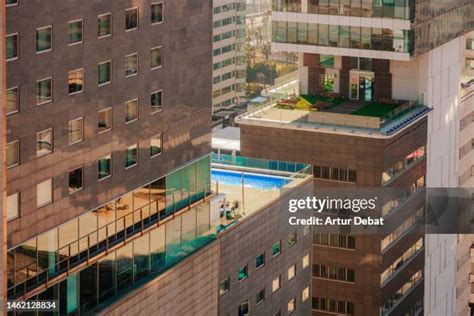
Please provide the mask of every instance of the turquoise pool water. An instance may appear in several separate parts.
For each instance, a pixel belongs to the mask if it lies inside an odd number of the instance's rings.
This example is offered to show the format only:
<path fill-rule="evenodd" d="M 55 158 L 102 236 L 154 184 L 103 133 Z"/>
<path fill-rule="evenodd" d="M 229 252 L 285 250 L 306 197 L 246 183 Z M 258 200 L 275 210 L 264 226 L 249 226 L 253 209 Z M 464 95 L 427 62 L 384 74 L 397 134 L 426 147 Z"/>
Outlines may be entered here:
<path fill-rule="evenodd" d="M 246 172 L 243 173 L 244 183 L 245 187 L 258 188 L 258 189 L 267 190 L 278 189 L 291 182 L 291 179 L 285 177 L 265 175 Z M 212 169 L 211 174 L 211 180 L 217 182 L 228 185 L 242 185 L 242 172 L 231 171 L 227 170 L 217 169 Z"/>

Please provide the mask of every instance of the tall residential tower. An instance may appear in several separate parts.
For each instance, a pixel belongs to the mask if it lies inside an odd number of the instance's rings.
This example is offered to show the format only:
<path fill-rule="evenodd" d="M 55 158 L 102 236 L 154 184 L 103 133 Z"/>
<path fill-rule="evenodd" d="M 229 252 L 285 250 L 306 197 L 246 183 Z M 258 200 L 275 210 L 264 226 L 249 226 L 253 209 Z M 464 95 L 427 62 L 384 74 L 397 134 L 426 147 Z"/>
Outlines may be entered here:
<path fill-rule="evenodd" d="M 459 187 L 459 159 L 460 83 L 464 62 L 465 34 L 474 28 L 472 1 L 351 1 L 275 0 L 273 16 L 273 48 L 280 51 L 297 52 L 300 56 L 300 98 L 284 100 L 275 106 L 241 116 L 238 121 L 241 126 L 241 153 L 247 156 L 305 162 L 314 165 L 314 176 L 322 180 L 321 187 L 399 187 L 408 189 L 404 197 L 387 204 L 383 212 L 392 230 L 388 235 L 377 238 L 366 236 L 323 236 L 315 231 L 313 254 L 313 314 L 322 315 L 327 312 L 352 313 L 357 315 L 400 314 L 405 312 L 417 314 L 424 310 L 425 315 L 453 315 L 467 312 L 467 303 L 462 301 L 468 277 L 457 272 L 466 263 L 466 257 L 456 235 L 426 235 L 420 239 L 410 233 L 419 219 L 416 205 L 408 215 L 398 206 L 401 202 L 410 203 L 421 187 Z M 333 276 L 326 270 L 344 268 L 341 284 L 339 271 Z M 346 278 L 350 269 L 351 279 Z"/>

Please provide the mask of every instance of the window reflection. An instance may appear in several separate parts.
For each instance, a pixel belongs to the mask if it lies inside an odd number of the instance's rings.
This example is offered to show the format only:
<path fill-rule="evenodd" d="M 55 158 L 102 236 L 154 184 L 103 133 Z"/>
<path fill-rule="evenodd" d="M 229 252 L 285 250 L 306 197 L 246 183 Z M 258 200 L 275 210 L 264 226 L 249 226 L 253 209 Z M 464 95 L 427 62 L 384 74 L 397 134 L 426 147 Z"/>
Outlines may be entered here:
<path fill-rule="evenodd" d="M 272 38 L 273 42 L 281 43 L 308 44 L 322 46 L 361 49 L 368 49 L 399 52 L 402 53 L 411 53 L 414 47 L 413 42 L 413 30 L 395 30 L 380 28 L 373 28 L 353 26 L 306 23 L 299 22 L 299 23 L 279 21 L 273 21 L 273 34 Z"/>
<path fill-rule="evenodd" d="M 145 226 L 163 219 L 175 211 L 180 210 L 203 197 L 210 187 L 210 157 L 206 157 L 172 174 L 126 194 L 98 208 L 86 213 L 19 246 L 9 252 L 8 268 L 9 294 L 14 296 L 21 294 L 18 289 L 24 290 L 26 280 L 29 286 L 35 287 L 45 282 L 47 277 L 51 277 L 63 272 L 68 266 L 72 267 L 105 250 L 108 245 L 113 244 L 136 235 Z M 211 230 L 208 204 L 200 204 L 198 208 L 187 210 L 180 216 L 155 230 L 149 237 L 143 237 L 141 244 L 134 243 L 133 247 L 120 253 L 120 266 L 112 257 L 108 257 L 108 261 L 101 260 L 99 269 L 108 266 L 115 279 L 118 273 L 121 277 L 120 282 L 127 283 L 130 271 L 132 278 L 140 278 L 151 271 L 162 271 L 168 266 L 179 260 L 214 237 L 215 227 Z M 86 297 L 80 303 L 83 310 L 97 303 L 91 296 L 102 297 L 86 287 L 77 295 Z M 135 258 L 135 270 L 128 271 L 128 260 Z M 181 225 L 181 216 L 186 217 Z M 170 212 L 166 213 L 168 205 Z M 92 299 L 88 301 L 89 294 Z M 73 285 L 61 285 L 65 287 Z"/>
<path fill-rule="evenodd" d="M 117 251 L 116 263 L 117 275 L 117 289 L 119 290 L 125 287 L 129 283 L 133 281 L 132 264 L 133 264 L 132 249 L 132 244 L 130 243 L 125 246 Z"/>
<path fill-rule="evenodd" d="M 67 256 L 75 255 L 79 252 L 78 241 L 79 230 L 78 223 L 78 219 L 75 219 L 65 224 L 61 225 L 58 229 L 59 229 L 59 251 L 60 261 Z"/>
<path fill-rule="evenodd" d="M 99 303 L 103 302 L 112 295 L 115 294 L 117 287 L 115 279 L 115 253 L 112 253 L 98 262 L 98 271 L 99 275 L 98 284 L 99 282 L 98 291 Z"/>
<path fill-rule="evenodd" d="M 209 204 L 202 204 L 182 214 L 113 252 L 76 274 L 72 274 L 66 279 L 42 292 L 38 297 L 49 299 L 59 300 L 61 314 L 75 313 L 79 312 L 86 314 L 92 312 L 97 305 L 106 301 L 113 300 L 115 295 L 133 288 L 135 282 L 139 282 L 152 273 L 160 273 L 215 238 L 215 231 L 210 231 L 210 209 Z M 23 245 L 14 250 L 17 262 L 25 258 L 24 252 L 36 253 L 36 239 L 29 247 Z M 40 243 L 42 249 L 52 249 L 57 242 L 56 235 L 52 234 L 51 236 L 44 236 Z M 45 266 L 54 261 L 54 252 L 43 251 L 40 265 Z M 80 234 L 84 233 L 79 222 Z M 49 258 L 53 258 L 51 262 Z"/>

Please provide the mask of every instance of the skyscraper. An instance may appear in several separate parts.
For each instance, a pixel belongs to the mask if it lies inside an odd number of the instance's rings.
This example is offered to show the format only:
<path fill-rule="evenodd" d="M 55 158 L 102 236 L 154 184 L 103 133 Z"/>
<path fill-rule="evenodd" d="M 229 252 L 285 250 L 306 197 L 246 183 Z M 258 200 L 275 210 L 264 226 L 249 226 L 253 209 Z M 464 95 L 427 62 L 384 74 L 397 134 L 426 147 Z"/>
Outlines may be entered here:
<path fill-rule="evenodd" d="M 241 127 L 241 153 L 246 156 L 305 162 L 313 165 L 315 178 L 323 179 L 319 186 L 406 187 L 410 196 L 424 187 L 459 187 L 459 112 L 461 73 L 464 63 L 463 52 L 466 44 L 462 35 L 473 29 L 472 1 L 454 1 L 443 3 L 432 1 L 304 1 L 275 1 L 273 16 L 273 49 L 300 53 L 300 98 L 281 101 L 275 106 L 241 116 L 238 121 Z M 458 274 L 458 258 L 463 258 L 456 235 L 427 235 L 420 239 L 406 232 L 414 227 L 418 219 L 416 206 L 410 216 L 395 212 L 397 218 L 390 218 L 391 211 L 385 214 L 394 230 L 389 235 L 376 237 L 362 236 L 322 236 L 316 231 L 313 252 L 313 309 L 316 314 L 327 312 L 351 313 L 361 315 L 417 313 L 423 310 L 426 315 L 463 313 L 467 307 L 465 302 L 457 302 L 464 287 L 455 286 L 466 282 L 457 280 Z M 325 272 L 342 267 L 356 276 L 347 284 L 347 272 L 342 273 L 344 284 L 319 279 L 339 279 L 340 273 Z M 352 256 L 333 247 L 355 249 L 361 256 L 360 260 L 351 261 Z M 397 210 L 399 200 L 385 208 Z M 435 265 L 440 259 L 447 263 L 441 267 Z"/>
<path fill-rule="evenodd" d="M 246 5 L 244 0 L 232 2 L 219 0 L 213 1 L 213 99 L 212 103 L 214 111 L 215 109 L 230 107 L 239 103 L 240 97 L 244 97 L 245 71 L 243 44 L 245 40 L 245 23 Z"/>
<path fill-rule="evenodd" d="M 163 272 L 167 267 L 180 261 L 189 253 L 213 240 L 209 230 L 209 202 L 205 199 L 210 193 L 210 132 L 212 69 L 212 5 L 207 1 L 112 1 L 106 0 L 89 3 L 70 1 L 30 1 L 14 0 L 2 4 L 5 11 L 6 81 L 6 140 L 6 179 L 8 234 L 8 300 L 59 300 L 58 312 L 62 314 L 84 314 L 130 291 L 145 279 Z M 181 227 L 181 218 L 193 214 L 199 222 L 190 221 L 189 226 Z M 174 245 L 174 238 L 181 238 L 184 229 L 193 230 L 186 240 Z M 162 252 L 165 245 L 164 233 L 168 237 L 166 246 L 173 244 L 174 254 Z M 206 299 L 195 298 L 205 304 Z"/>

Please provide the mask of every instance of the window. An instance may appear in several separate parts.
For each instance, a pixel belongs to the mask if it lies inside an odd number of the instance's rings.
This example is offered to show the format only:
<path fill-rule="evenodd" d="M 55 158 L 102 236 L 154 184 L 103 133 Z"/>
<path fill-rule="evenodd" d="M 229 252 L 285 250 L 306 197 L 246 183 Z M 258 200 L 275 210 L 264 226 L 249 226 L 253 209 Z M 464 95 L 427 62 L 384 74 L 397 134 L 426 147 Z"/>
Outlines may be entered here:
<path fill-rule="evenodd" d="M 474 50 L 474 39 L 468 38 L 466 41 L 466 49 L 469 50 Z"/>
<path fill-rule="evenodd" d="M 77 20 L 75 21 L 69 22 L 68 28 L 69 38 L 69 45 L 72 45 L 82 43 L 83 39 L 83 21 L 81 20 Z"/>
<path fill-rule="evenodd" d="M 257 269 L 265 265 L 265 253 L 262 253 L 262 254 L 256 257 L 256 269 Z"/>
<path fill-rule="evenodd" d="M 6 7 L 18 5 L 18 0 L 7 0 L 5 1 Z"/>
<path fill-rule="evenodd" d="M 135 145 L 129 146 L 126 150 L 126 154 L 125 167 L 128 168 L 134 166 L 138 164 L 138 147 L 135 143 Z"/>
<path fill-rule="evenodd" d="M 52 48 L 52 29 L 51 25 L 46 27 L 36 29 L 36 51 L 37 53 L 50 51 Z"/>
<path fill-rule="evenodd" d="M 304 302 L 308 300 L 309 298 L 310 293 L 309 291 L 309 287 L 307 287 L 303 289 L 302 294 L 302 302 Z"/>
<path fill-rule="evenodd" d="M 289 233 L 288 236 L 288 244 L 290 247 L 296 243 L 297 242 L 297 238 L 296 231 L 295 232 Z"/>
<path fill-rule="evenodd" d="M 52 101 L 52 78 L 48 78 L 37 81 L 37 105 L 39 105 L 47 103 Z"/>
<path fill-rule="evenodd" d="M 134 30 L 138 28 L 138 8 L 132 8 L 126 10 L 126 16 L 125 27 L 126 31 Z"/>
<path fill-rule="evenodd" d="M 106 14 L 100 15 L 98 17 L 98 36 L 99 38 L 109 36 L 112 34 L 112 16 L 111 12 Z"/>
<path fill-rule="evenodd" d="M 53 183 L 53 179 L 49 179 L 37 184 L 37 208 L 39 208 L 48 204 L 52 203 L 53 199 L 53 189 L 52 191 Z"/>
<path fill-rule="evenodd" d="M 99 180 L 104 179 L 111 176 L 111 155 L 108 155 L 103 157 L 98 160 L 98 178 Z"/>
<path fill-rule="evenodd" d="M 19 206 L 20 202 L 19 200 L 20 194 L 17 192 L 7 197 L 7 221 L 9 221 L 18 217 L 19 217 Z"/>
<path fill-rule="evenodd" d="M 296 273 L 296 265 L 294 264 L 288 268 L 288 280 L 292 280 L 295 277 Z"/>
<path fill-rule="evenodd" d="M 98 84 L 99 86 L 107 84 L 111 82 L 111 61 L 105 61 L 107 62 L 100 63 L 98 66 Z"/>
<path fill-rule="evenodd" d="M 16 113 L 19 111 L 19 89 L 18 87 L 14 87 L 6 90 L 6 114 L 8 115 Z"/>
<path fill-rule="evenodd" d="M 296 307 L 296 302 L 295 298 L 291 298 L 293 299 L 290 299 L 287 306 L 288 308 L 288 314 L 293 313 L 295 311 Z"/>
<path fill-rule="evenodd" d="M 265 300 L 265 288 L 261 289 L 256 295 L 256 305 L 257 305 Z"/>
<path fill-rule="evenodd" d="M 338 234 L 319 233 L 313 232 L 313 244 L 324 246 L 328 246 L 342 248 L 351 249 L 355 249 L 356 243 L 355 237 L 353 236 Z"/>
<path fill-rule="evenodd" d="M 160 134 L 151 138 L 150 152 L 150 156 L 153 157 L 157 156 L 157 155 L 161 154 L 162 150 L 162 134 Z"/>
<path fill-rule="evenodd" d="M 6 44 L 5 42 L 6 48 L 6 59 L 7 61 L 12 60 L 14 60 L 18 58 L 18 33 L 14 33 L 16 34 L 11 34 L 6 36 Z"/>
<path fill-rule="evenodd" d="M 249 301 L 246 301 L 239 305 L 238 310 L 238 316 L 244 316 L 249 315 Z"/>
<path fill-rule="evenodd" d="M 278 256 L 281 252 L 281 241 L 277 242 L 272 245 L 272 253 L 273 257 L 274 257 Z"/>
<path fill-rule="evenodd" d="M 151 94 L 151 107 L 152 113 L 154 113 L 160 111 L 162 108 L 162 91 L 158 91 Z"/>
<path fill-rule="evenodd" d="M 302 269 L 304 269 L 309 266 L 309 254 L 306 254 L 302 259 Z"/>
<path fill-rule="evenodd" d="M 155 69 L 161 67 L 162 65 L 162 46 L 160 46 L 151 49 L 151 69 Z"/>
<path fill-rule="evenodd" d="M 154 3 L 152 4 L 151 5 L 151 23 L 154 24 L 160 23 L 163 22 L 163 3 Z"/>
<path fill-rule="evenodd" d="M 80 167 L 69 171 L 69 182 L 68 188 L 69 194 L 71 194 L 82 189 L 83 187 L 83 167 Z"/>
<path fill-rule="evenodd" d="M 68 75 L 68 92 L 69 94 L 73 94 L 78 93 L 83 91 L 84 83 L 84 76 L 83 69 L 77 69 L 79 70 L 74 70 L 69 72 Z"/>
<path fill-rule="evenodd" d="M 53 149 L 53 131 L 52 129 L 48 129 L 37 133 L 37 150 L 36 148 L 37 157 L 39 157 L 52 153 Z"/>
<path fill-rule="evenodd" d="M 125 104 L 125 113 L 126 111 L 125 118 L 125 122 L 128 123 L 134 121 L 138 119 L 138 99 L 134 99 L 134 100 L 127 101 Z"/>
<path fill-rule="evenodd" d="M 355 273 L 354 270 L 346 268 L 338 267 L 330 265 L 313 264 L 313 269 L 312 273 L 313 277 L 342 281 L 343 282 L 354 282 L 354 277 Z"/>
<path fill-rule="evenodd" d="M 240 281 L 246 279 L 248 276 L 248 266 L 247 264 L 245 265 L 239 269 L 238 274 L 238 281 Z"/>
<path fill-rule="evenodd" d="M 68 122 L 70 123 L 68 125 L 69 144 L 72 144 L 80 142 L 83 140 L 83 118 L 79 118 Z"/>
<path fill-rule="evenodd" d="M 19 140 L 17 140 L 7 143 L 6 148 L 6 162 L 7 168 L 10 168 L 19 165 Z"/>
<path fill-rule="evenodd" d="M 230 277 L 227 277 L 219 283 L 219 291 L 220 295 L 222 295 L 226 293 L 230 290 Z"/>
<path fill-rule="evenodd" d="M 102 133 L 112 129 L 112 107 L 108 108 L 98 112 L 98 133 Z"/>
<path fill-rule="evenodd" d="M 333 299 L 329 299 L 316 297 L 312 297 L 312 309 L 315 310 L 323 311 L 340 314 L 350 315 L 354 315 L 354 304 L 350 302 L 341 301 L 337 301 Z"/>
<path fill-rule="evenodd" d="M 279 288 L 280 290 L 281 284 L 281 276 L 277 276 L 279 277 L 274 278 L 272 282 L 272 292 L 276 292 Z"/>
<path fill-rule="evenodd" d="M 356 171 L 351 169 L 343 168 L 331 168 L 327 166 L 314 166 L 313 171 L 315 178 L 346 182 L 356 183 Z"/>
<path fill-rule="evenodd" d="M 128 77 L 133 76 L 138 74 L 138 54 L 136 53 L 128 55 L 125 58 L 125 76 Z"/>

